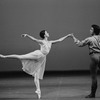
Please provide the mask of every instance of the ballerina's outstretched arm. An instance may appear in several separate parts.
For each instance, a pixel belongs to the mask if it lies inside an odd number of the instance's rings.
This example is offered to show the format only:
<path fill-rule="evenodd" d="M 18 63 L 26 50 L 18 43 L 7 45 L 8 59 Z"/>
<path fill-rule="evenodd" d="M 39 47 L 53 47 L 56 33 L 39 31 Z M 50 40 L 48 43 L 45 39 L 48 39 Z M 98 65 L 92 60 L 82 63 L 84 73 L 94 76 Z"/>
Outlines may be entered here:
<path fill-rule="evenodd" d="M 70 34 L 67 35 L 61 38 L 56 40 L 52 40 L 51 42 L 52 44 L 57 43 L 62 41 L 68 37 L 70 37 L 72 35 Z"/>
<path fill-rule="evenodd" d="M 22 55 L 18 55 L 14 54 L 10 55 L 4 55 L 0 54 L 0 57 L 3 58 L 16 58 L 21 59 L 22 57 Z"/>
<path fill-rule="evenodd" d="M 23 37 L 27 37 L 36 42 L 41 43 L 42 43 L 42 40 L 37 39 L 30 35 L 26 34 L 22 34 L 21 36 Z"/>

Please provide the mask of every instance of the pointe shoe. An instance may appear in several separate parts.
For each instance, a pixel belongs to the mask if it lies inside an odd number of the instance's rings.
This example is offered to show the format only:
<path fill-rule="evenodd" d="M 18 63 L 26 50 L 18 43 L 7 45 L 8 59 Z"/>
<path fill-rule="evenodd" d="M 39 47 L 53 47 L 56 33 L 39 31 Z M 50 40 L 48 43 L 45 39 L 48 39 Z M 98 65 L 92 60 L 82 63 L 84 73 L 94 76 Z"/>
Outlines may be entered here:
<path fill-rule="evenodd" d="M 41 91 L 40 90 L 36 90 L 35 93 L 37 93 L 39 100 L 41 97 Z"/>

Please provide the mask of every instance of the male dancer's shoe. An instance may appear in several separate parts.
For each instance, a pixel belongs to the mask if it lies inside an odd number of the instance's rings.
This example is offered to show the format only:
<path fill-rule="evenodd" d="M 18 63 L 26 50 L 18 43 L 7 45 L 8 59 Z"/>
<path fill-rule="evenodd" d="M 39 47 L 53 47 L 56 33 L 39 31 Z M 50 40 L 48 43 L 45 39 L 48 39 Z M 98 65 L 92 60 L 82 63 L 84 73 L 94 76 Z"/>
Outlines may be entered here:
<path fill-rule="evenodd" d="M 86 98 L 95 98 L 95 94 L 90 94 L 85 97 Z"/>
<path fill-rule="evenodd" d="M 91 89 L 91 93 L 87 96 L 84 98 L 95 98 L 95 96 L 97 88 L 97 81 L 93 83 L 92 84 Z"/>

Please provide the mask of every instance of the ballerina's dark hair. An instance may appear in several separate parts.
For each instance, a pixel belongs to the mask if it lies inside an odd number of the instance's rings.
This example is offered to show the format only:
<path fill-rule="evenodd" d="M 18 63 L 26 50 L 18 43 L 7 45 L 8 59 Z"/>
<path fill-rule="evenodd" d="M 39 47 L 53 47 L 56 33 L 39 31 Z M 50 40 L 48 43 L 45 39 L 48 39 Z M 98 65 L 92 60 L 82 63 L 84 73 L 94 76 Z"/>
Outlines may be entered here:
<path fill-rule="evenodd" d="M 40 36 L 43 40 L 45 37 L 44 38 L 45 33 L 45 30 L 43 30 L 40 32 Z"/>
<path fill-rule="evenodd" d="M 99 26 L 95 24 L 91 25 L 91 26 L 94 30 L 94 34 L 97 35 L 99 35 L 100 31 L 100 26 Z"/>

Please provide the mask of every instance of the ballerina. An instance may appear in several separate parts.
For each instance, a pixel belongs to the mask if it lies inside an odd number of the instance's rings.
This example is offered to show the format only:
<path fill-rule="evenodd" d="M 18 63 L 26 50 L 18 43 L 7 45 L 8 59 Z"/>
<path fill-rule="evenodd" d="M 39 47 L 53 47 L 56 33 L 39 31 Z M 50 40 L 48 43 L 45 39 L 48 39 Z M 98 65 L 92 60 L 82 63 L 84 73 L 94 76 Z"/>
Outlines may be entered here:
<path fill-rule="evenodd" d="M 27 37 L 38 43 L 40 46 L 40 50 L 36 50 L 27 54 L 21 55 L 14 54 L 10 55 L 5 55 L 7 56 L 3 55 L 0 55 L 0 57 L 5 58 L 15 58 L 20 59 L 21 62 L 23 67 L 22 66 L 22 70 L 30 75 L 32 75 L 34 78 L 34 82 L 36 86 L 36 90 L 35 93 L 37 93 L 39 99 L 41 98 L 41 94 L 40 85 L 39 79 L 43 79 L 44 71 L 45 71 L 46 57 L 49 52 L 50 52 L 52 44 L 54 44 L 62 41 L 68 37 L 72 36 L 70 35 L 72 34 L 69 34 L 61 38 L 56 40 L 52 40 L 50 41 L 48 40 L 49 34 L 47 31 L 43 30 L 40 32 L 40 37 L 42 38 L 41 40 L 39 39 L 34 38 L 34 37 L 27 34 L 23 34 L 20 36 L 25 37 Z"/>

